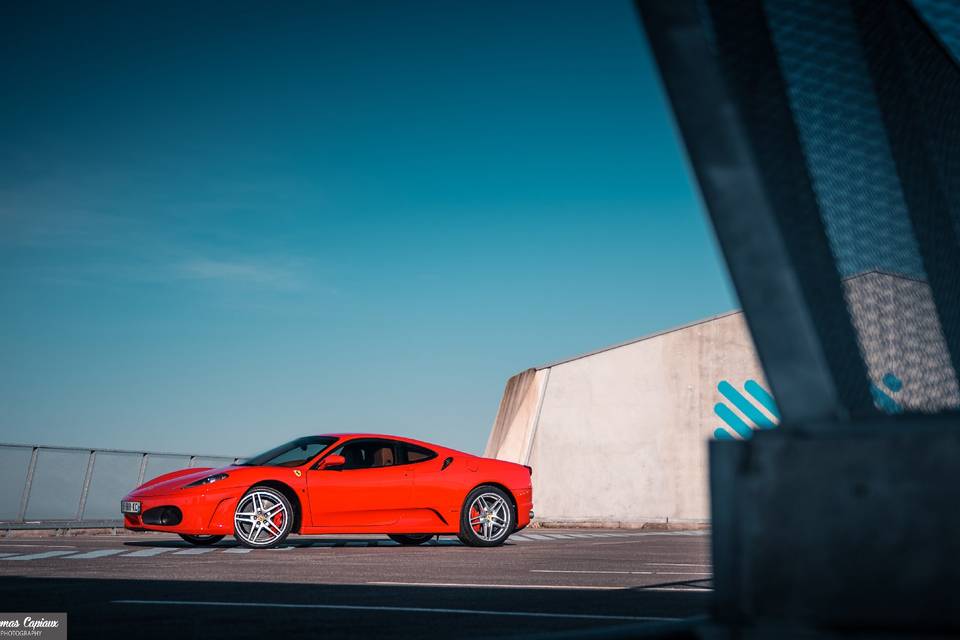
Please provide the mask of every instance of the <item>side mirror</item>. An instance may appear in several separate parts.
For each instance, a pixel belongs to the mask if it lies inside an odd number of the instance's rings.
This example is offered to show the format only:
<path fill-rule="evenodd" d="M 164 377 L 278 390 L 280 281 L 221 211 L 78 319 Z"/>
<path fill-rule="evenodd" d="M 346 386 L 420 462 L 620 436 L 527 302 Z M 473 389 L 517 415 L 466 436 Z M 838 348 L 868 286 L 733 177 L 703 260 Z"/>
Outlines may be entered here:
<path fill-rule="evenodd" d="M 318 468 L 319 470 L 341 467 L 346 464 L 346 459 L 341 455 L 330 455 L 322 460 Z"/>

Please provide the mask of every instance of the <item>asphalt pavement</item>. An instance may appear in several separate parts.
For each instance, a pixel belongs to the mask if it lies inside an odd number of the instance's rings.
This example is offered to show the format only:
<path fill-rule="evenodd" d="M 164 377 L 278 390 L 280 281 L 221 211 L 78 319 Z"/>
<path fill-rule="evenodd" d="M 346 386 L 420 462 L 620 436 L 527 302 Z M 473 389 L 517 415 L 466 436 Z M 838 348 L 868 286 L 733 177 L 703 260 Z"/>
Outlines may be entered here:
<path fill-rule="evenodd" d="M 170 535 L 146 534 L 0 538 L 0 611 L 68 612 L 70 638 L 109 637 L 131 634 L 141 638 L 205 638 L 260 633 L 288 637 L 321 634 L 328 638 L 351 637 L 404 638 L 518 637 L 575 630 L 668 625 L 706 614 L 711 592 L 709 537 L 701 532 L 661 532 L 529 529 L 513 536 L 502 548 L 480 549 L 464 547 L 454 538 L 443 538 L 420 547 L 402 547 L 381 536 L 291 537 L 281 549 L 248 550 L 227 539 L 211 547 L 193 547 Z"/>

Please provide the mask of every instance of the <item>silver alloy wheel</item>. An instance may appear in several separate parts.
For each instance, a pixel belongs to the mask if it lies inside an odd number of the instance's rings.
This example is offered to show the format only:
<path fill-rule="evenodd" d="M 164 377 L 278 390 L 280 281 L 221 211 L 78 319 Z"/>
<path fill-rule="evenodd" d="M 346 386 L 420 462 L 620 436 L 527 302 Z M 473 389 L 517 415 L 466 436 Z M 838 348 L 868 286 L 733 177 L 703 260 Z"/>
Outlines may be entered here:
<path fill-rule="evenodd" d="M 255 491 L 245 495 L 238 505 L 235 514 L 235 533 L 246 542 L 255 546 L 266 546 L 273 543 L 283 536 L 285 527 L 289 517 L 288 510 L 282 501 L 273 493 L 265 491 Z M 279 525 L 274 521 L 279 520 Z"/>
<path fill-rule="evenodd" d="M 494 492 L 482 493 L 474 499 L 470 506 L 469 513 L 469 524 L 476 536 L 487 542 L 497 541 L 508 533 L 511 524 L 510 507 L 503 497 Z"/>

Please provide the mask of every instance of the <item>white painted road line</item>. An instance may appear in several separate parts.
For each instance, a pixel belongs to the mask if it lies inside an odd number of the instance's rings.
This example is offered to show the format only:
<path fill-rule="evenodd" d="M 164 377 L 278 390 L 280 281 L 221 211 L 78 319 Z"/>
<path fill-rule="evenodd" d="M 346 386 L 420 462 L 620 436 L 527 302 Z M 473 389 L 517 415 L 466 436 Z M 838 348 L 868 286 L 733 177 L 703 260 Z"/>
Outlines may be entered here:
<path fill-rule="evenodd" d="M 0 551 L 13 547 L 48 548 L 55 547 L 59 550 L 27 553 L 19 549 L 15 552 L 0 552 L 0 560 L 31 560 L 66 556 L 70 559 L 95 559 L 112 556 L 140 558 L 151 557 L 170 552 L 174 555 L 200 555 L 217 551 L 234 554 L 248 554 L 252 549 L 240 547 L 152 547 L 131 551 L 129 547 L 83 551 L 74 545 L 1 544 Z M 629 537 L 629 540 L 594 542 L 594 544 L 622 544 L 642 541 L 638 538 L 653 535 L 703 535 L 702 531 L 678 532 L 596 532 L 533 533 L 528 530 L 521 534 L 514 534 L 508 539 L 520 543 L 547 541 L 555 542 L 579 539 Z M 377 547 L 400 546 L 392 540 L 307 540 L 299 543 L 277 548 L 271 551 L 286 551 L 316 547 Z M 664 563 L 641 563 L 645 567 L 667 567 L 690 568 L 692 572 L 667 572 L 654 569 L 650 571 L 610 572 L 643 575 L 688 575 L 711 576 L 711 564 L 689 563 Z M 429 545 L 460 546 L 460 540 L 430 540 Z M 540 573 L 605 573 L 595 571 L 533 570 Z M 704 568 L 704 572 L 697 572 L 698 568 Z M 481 586 L 498 586 L 494 585 L 476 585 Z"/>
<path fill-rule="evenodd" d="M 77 547 L 74 545 L 63 545 L 41 544 L 25 544 L 9 543 L 3 542 L 5 543 L 0 544 L 0 548 L 16 547 L 33 548 L 69 548 L 74 549 Z"/>
<path fill-rule="evenodd" d="M 94 559 L 123 553 L 127 549 L 103 549 L 99 550 L 95 550 L 75 555 L 69 555 L 66 559 L 76 560 L 77 559 Z"/>
<path fill-rule="evenodd" d="M 404 612 L 415 613 L 445 613 L 461 615 L 471 615 L 567 619 L 639 621 L 660 622 L 677 621 L 683 618 L 640 616 L 532 612 L 442 608 L 383 606 L 353 605 L 298 604 L 294 603 L 233 602 L 199 601 L 147 600 L 114 600 L 111 604 L 164 605 L 195 606 L 246 607 L 340 610 Z"/>
<path fill-rule="evenodd" d="M 128 554 L 123 557 L 151 557 L 174 550 L 176 548 L 166 547 L 157 547 L 155 548 L 149 548 L 136 551 Z"/>
<path fill-rule="evenodd" d="M 12 561 L 24 561 L 29 560 L 49 558 L 76 553 L 74 550 L 60 550 L 58 551 L 51 551 L 22 555 L 16 555 L 11 557 L 3 558 L 1 560 Z"/>
<path fill-rule="evenodd" d="M 564 589 L 609 590 L 624 590 L 632 587 L 620 586 L 595 586 L 573 585 L 548 585 L 526 584 L 503 584 L 481 583 L 447 583 L 413 582 L 375 581 L 371 581 L 366 583 L 371 585 L 390 586 L 411 586 L 444 587 L 479 588 L 522 589 Z"/>

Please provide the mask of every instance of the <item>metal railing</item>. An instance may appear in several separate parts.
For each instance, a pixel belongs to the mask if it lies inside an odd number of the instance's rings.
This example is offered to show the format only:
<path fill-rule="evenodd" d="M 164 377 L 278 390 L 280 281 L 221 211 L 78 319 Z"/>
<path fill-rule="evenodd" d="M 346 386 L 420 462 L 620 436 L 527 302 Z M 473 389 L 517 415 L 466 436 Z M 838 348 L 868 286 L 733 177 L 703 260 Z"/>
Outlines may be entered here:
<path fill-rule="evenodd" d="M 0 443 L 0 524 L 0 530 L 20 529 L 93 528 L 123 526 L 119 511 L 121 497 L 145 481 L 177 469 L 188 467 L 222 467 L 241 460 L 234 457 L 107 449 L 11 444 Z"/>

